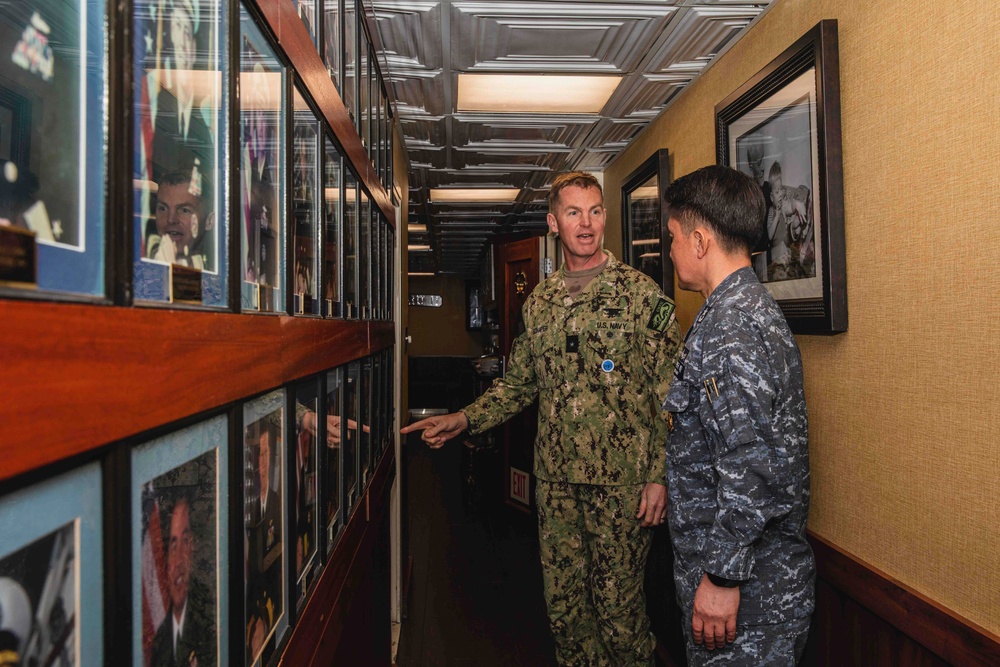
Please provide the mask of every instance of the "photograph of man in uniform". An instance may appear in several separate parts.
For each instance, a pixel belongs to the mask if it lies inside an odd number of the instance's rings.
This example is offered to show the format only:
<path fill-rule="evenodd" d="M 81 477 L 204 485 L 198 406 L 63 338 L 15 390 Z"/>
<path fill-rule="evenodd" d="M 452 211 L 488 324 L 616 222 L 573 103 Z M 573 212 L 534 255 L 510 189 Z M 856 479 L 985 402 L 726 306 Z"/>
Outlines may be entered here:
<path fill-rule="evenodd" d="M 209 667 L 217 664 L 217 647 L 213 600 L 203 585 L 191 576 L 195 568 L 194 552 L 196 539 L 192 528 L 190 500 L 182 494 L 165 515 L 169 523 L 169 535 L 167 545 L 167 586 L 169 593 L 169 606 L 166 617 L 157 630 L 153 640 L 149 663 L 150 667 Z"/>
<path fill-rule="evenodd" d="M 215 213 L 210 209 L 211 197 L 197 192 L 192 186 L 190 174 L 178 170 L 162 174 L 157 185 L 154 226 L 149 226 L 145 243 L 147 258 L 172 264 L 179 264 L 201 270 L 213 271 L 215 267 L 215 252 L 214 243 Z M 203 186 L 207 186 L 209 179 L 202 179 Z"/>
<path fill-rule="evenodd" d="M 255 478 L 250 486 L 251 496 L 247 498 L 248 520 L 246 528 L 248 565 L 247 588 L 247 640 L 248 658 L 253 659 L 261 652 L 276 621 L 282 612 L 283 599 L 282 584 L 283 555 L 282 550 L 283 528 L 281 497 L 281 475 L 276 461 L 280 459 L 280 411 L 276 411 L 246 427 L 246 457 L 256 464 Z"/>

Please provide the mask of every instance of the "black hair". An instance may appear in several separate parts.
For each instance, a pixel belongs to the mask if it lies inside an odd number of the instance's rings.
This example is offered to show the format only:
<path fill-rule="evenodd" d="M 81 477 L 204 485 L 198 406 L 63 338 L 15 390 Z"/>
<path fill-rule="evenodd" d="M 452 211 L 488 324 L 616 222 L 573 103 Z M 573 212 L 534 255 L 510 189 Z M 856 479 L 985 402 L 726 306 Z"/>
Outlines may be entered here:
<path fill-rule="evenodd" d="M 722 249 L 730 253 L 740 250 L 752 252 L 765 232 L 766 205 L 761 187 L 749 176 L 735 169 L 716 165 L 711 165 L 697 170 L 674 181 L 664 192 L 669 216 L 676 219 L 686 233 L 690 233 L 697 221 L 706 222 L 717 235 Z"/>

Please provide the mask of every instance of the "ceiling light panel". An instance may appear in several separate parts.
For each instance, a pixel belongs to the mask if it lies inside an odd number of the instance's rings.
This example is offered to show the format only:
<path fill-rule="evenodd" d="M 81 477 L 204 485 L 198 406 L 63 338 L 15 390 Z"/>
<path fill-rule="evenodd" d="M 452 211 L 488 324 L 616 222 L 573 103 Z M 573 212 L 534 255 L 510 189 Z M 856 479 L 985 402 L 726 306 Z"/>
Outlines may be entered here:
<path fill-rule="evenodd" d="M 430 202 L 510 202 L 515 201 L 521 189 L 509 188 L 435 188 L 430 191 Z"/>
<path fill-rule="evenodd" d="M 587 114 L 599 113 L 621 81 L 621 76 L 488 74 L 459 74 L 457 105 L 459 111 L 476 112 Z"/>

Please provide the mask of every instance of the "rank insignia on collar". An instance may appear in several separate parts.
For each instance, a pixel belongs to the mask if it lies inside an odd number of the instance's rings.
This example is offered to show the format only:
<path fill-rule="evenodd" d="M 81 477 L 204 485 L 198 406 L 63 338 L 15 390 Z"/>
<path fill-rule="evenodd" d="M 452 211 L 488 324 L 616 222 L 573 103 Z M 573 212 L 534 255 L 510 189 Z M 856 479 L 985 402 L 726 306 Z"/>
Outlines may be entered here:
<path fill-rule="evenodd" d="M 674 304 L 665 298 L 661 297 L 656 304 L 647 325 L 648 328 L 663 333 L 667 327 L 670 321 L 675 308 Z"/>

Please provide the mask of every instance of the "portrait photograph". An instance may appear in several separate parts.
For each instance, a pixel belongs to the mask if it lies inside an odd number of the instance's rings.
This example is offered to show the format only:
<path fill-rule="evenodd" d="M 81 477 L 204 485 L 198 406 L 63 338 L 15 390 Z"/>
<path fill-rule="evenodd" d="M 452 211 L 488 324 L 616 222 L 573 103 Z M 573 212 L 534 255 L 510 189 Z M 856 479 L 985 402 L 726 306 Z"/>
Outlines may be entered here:
<path fill-rule="evenodd" d="M 101 476 L 98 464 L 91 465 L 15 492 L 0 498 L 0 534 L 5 535 L 0 550 L 0 656 L 4 665 L 50 665 L 54 667 L 96 667 L 103 664 L 102 633 L 103 592 L 101 530 Z"/>
<path fill-rule="evenodd" d="M 203 278 L 204 294 L 199 297 L 208 305 L 224 305 L 224 266 L 225 236 L 219 223 L 227 218 L 221 207 L 226 180 L 220 157 L 225 137 L 222 79 L 224 45 L 222 0 L 137 0 L 134 11 L 135 87 L 133 180 L 136 245 L 135 279 L 137 299 L 170 301 L 170 265 L 216 276 Z"/>
<path fill-rule="evenodd" d="M 323 214 L 323 297 L 326 305 L 325 316 L 332 317 L 341 315 L 340 258 L 339 254 L 341 230 L 341 157 L 330 138 L 324 138 L 325 158 L 323 164 L 324 175 L 323 188 L 324 195 Z"/>
<path fill-rule="evenodd" d="M 226 507 L 228 418 L 219 416 L 140 445 L 133 450 L 132 520 L 133 524 L 133 590 L 134 616 L 133 642 L 134 664 L 144 667 L 172 667 L 178 664 L 216 667 L 227 664 L 228 557 Z"/>
<path fill-rule="evenodd" d="M 37 0 L 33 2 L 0 2 L 0 106 L 0 228 L 8 227 L 32 234 L 37 255 L 36 273 L 29 284 L 42 289 L 92 296 L 104 296 L 104 191 L 106 164 L 102 102 L 105 96 L 106 54 L 103 20 L 106 3 L 95 0 Z"/>
<path fill-rule="evenodd" d="M 296 598 L 298 606 L 303 603 L 318 572 L 320 563 L 318 545 L 319 537 L 318 438 L 320 428 L 319 385 L 317 380 L 309 380 L 295 385 L 293 389 L 296 414 L 293 487 L 292 492 L 295 550 Z"/>
<path fill-rule="evenodd" d="M 286 459 L 283 439 L 285 392 L 279 389 L 247 403 L 243 407 L 243 424 L 244 487 L 243 492 L 245 567 L 245 664 L 249 666 L 267 663 L 288 624 L 286 609 L 286 583 L 284 573 L 284 506 L 283 463 Z"/>
<path fill-rule="evenodd" d="M 283 186 L 284 133 L 282 127 L 285 104 L 284 87 L 284 70 L 273 50 L 242 5 L 240 11 L 240 93 L 241 235 L 243 290 L 243 305 L 245 309 L 267 311 L 283 310 L 284 243 Z"/>
<path fill-rule="evenodd" d="M 323 518 L 326 534 L 327 555 L 331 552 L 342 524 L 341 505 L 342 480 L 341 443 L 344 436 L 344 426 L 341 417 L 343 407 L 342 400 L 343 368 L 337 368 L 326 373 L 326 394 L 324 404 L 327 423 L 326 446 L 323 452 L 323 483 L 322 487 L 323 501 Z"/>
<path fill-rule="evenodd" d="M 320 301 L 316 298 L 319 275 L 318 245 L 319 205 L 318 197 L 320 170 L 319 153 L 320 125 L 311 109 L 296 89 L 294 93 L 294 128 L 292 164 L 292 197 L 294 245 L 294 286 L 296 314 L 320 314 Z"/>

